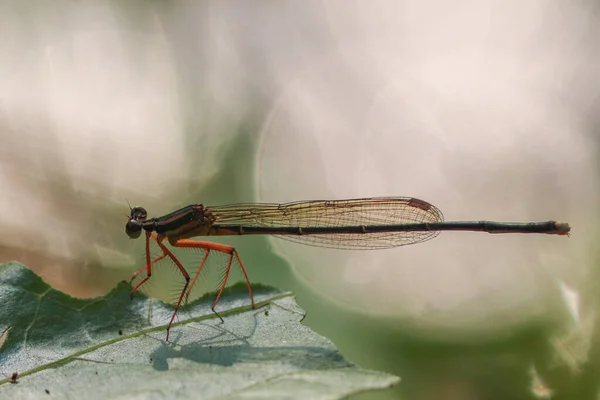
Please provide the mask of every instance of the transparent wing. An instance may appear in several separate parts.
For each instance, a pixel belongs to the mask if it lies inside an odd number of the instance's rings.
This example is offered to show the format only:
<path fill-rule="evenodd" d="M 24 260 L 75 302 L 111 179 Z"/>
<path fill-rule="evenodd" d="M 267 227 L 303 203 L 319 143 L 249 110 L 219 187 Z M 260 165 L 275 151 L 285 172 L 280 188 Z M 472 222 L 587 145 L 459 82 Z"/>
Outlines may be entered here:
<path fill-rule="evenodd" d="M 214 225 L 230 225 L 272 227 L 332 227 L 398 225 L 403 224 L 443 222 L 443 213 L 431 204 L 419 199 L 407 197 L 379 197 L 344 200 L 325 200 L 303 201 L 281 204 L 272 203 L 254 204 L 239 204 L 206 207 L 217 219 Z M 345 233 L 331 233 L 304 235 L 274 235 L 284 239 L 307 245 L 345 249 L 378 249 L 394 247 L 422 242 L 433 238 L 438 235 L 439 231 L 415 232 L 398 230 L 393 232 Z"/>

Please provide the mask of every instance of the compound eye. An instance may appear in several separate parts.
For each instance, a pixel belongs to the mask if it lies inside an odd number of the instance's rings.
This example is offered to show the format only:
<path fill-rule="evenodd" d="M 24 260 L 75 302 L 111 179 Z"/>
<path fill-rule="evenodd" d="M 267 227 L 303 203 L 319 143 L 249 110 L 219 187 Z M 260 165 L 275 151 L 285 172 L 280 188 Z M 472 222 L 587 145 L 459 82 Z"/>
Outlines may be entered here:
<path fill-rule="evenodd" d="M 125 233 L 131 238 L 134 239 L 138 238 L 141 234 L 142 228 L 142 226 L 138 221 L 131 219 L 126 223 Z"/>

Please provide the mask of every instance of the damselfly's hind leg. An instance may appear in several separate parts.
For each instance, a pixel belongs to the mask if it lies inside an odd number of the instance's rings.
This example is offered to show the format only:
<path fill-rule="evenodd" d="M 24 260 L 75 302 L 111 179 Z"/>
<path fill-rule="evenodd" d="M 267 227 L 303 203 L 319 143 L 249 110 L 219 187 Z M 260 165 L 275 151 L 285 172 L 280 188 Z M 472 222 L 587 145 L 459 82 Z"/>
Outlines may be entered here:
<path fill-rule="evenodd" d="M 194 248 L 206 250 L 206 252 L 189 287 L 184 287 L 172 319 L 173 320 L 183 297 L 187 297 L 190 293 L 207 261 L 211 251 L 222 253 L 228 255 L 228 262 L 223 277 L 218 294 L 211 308 L 212 310 L 223 323 L 223 320 L 215 308 L 220 299 L 225 288 L 228 280 L 234 258 L 236 259 L 244 276 L 247 286 L 252 307 L 255 308 L 254 300 L 251 285 L 245 268 L 237 251 L 234 247 L 226 245 L 210 242 L 182 239 L 173 244 L 175 247 L 184 248 Z"/>
<path fill-rule="evenodd" d="M 216 306 L 219 301 L 226 286 L 234 257 L 236 258 L 239 264 L 246 281 L 253 310 L 255 307 L 251 285 L 248 277 L 240 257 L 236 249 L 231 246 L 231 253 L 229 253 L 229 258 L 227 266 L 221 286 L 218 294 L 211 308 L 214 313 L 223 321 L 221 317 L 215 309 Z"/>

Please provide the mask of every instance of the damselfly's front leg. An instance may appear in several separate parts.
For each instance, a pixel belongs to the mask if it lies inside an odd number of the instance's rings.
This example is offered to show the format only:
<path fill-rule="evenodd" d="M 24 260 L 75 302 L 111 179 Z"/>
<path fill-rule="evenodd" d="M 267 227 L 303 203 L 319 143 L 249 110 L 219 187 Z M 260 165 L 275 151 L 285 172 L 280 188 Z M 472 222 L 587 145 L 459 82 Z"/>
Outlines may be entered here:
<path fill-rule="evenodd" d="M 146 264 L 141 268 L 134 273 L 131 278 L 129 283 L 131 285 L 137 276 L 146 270 L 146 277 L 135 286 L 131 293 L 132 299 L 134 295 L 141 287 L 141 286 L 147 282 L 151 276 L 152 270 L 152 265 L 153 265 L 167 256 L 166 252 L 153 260 L 150 260 L 149 242 L 150 234 L 146 234 Z"/>
<path fill-rule="evenodd" d="M 188 287 L 190 279 L 189 275 L 181 263 L 166 246 L 162 243 L 163 239 L 159 239 L 155 233 L 146 233 L 146 265 L 135 272 L 130 281 L 130 285 L 136 277 L 142 272 L 146 271 L 146 277 L 139 283 L 135 286 L 131 293 L 132 297 L 141 287 L 144 284 L 151 278 L 152 266 L 166 257 L 169 257 L 176 265 L 183 276 L 186 282 L 184 286 L 184 290 Z M 162 252 L 162 255 L 150 261 L 150 240 L 151 236 L 156 241 Z"/>

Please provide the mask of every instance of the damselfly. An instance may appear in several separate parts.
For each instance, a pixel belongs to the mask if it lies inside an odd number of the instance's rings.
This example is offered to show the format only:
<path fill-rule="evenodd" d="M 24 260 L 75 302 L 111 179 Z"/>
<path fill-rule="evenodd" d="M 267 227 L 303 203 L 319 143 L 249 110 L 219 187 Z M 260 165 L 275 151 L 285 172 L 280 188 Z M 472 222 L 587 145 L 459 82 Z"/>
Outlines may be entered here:
<path fill-rule="evenodd" d="M 437 236 L 440 231 L 476 231 L 492 233 L 528 233 L 569 235 L 570 227 L 568 223 L 552 221 L 542 222 L 444 221 L 442 212 L 432 204 L 416 198 L 404 197 L 380 197 L 355 199 L 302 201 L 282 204 L 269 203 L 257 204 L 239 204 L 219 206 L 189 205 L 162 217 L 148 218 L 147 211 L 141 207 L 132 207 L 125 229 L 129 238 L 138 238 L 145 230 L 146 242 L 146 265 L 133 274 L 131 282 L 142 272 L 146 272 L 145 278 L 133 288 L 132 295 L 151 277 L 153 265 L 168 256 L 177 267 L 186 280 L 167 328 L 167 341 L 171 326 L 184 298 L 190 293 L 211 252 L 225 253 L 228 257 L 228 262 L 219 286 L 219 291 L 212 305 L 213 312 L 222 319 L 215 309 L 226 285 L 233 261 L 237 261 L 245 278 L 252 306 L 254 302 L 251 285 L 245 268 L 235 248 L 224 244 L 189 239 L 202 236 L 245 235 L 271 235 L 308 245 L 341 249 L 382 249 L 424 242 Z M 203 249 L 205 253 L 192 280 L 181 263 L 163 242 L 166 238 L 173 247 Z M 163 253 L 152 261 L 150 255 L 150 238 L 157 242 Z"/>

